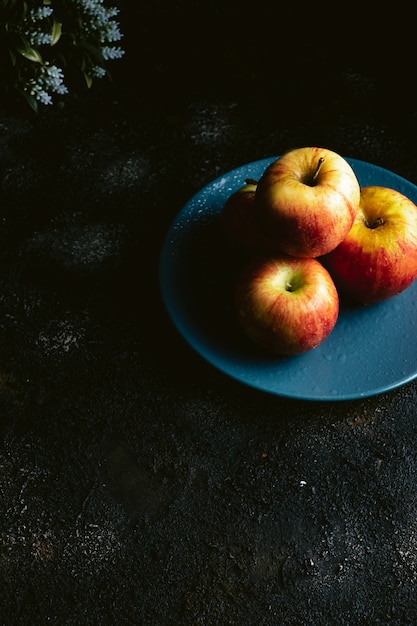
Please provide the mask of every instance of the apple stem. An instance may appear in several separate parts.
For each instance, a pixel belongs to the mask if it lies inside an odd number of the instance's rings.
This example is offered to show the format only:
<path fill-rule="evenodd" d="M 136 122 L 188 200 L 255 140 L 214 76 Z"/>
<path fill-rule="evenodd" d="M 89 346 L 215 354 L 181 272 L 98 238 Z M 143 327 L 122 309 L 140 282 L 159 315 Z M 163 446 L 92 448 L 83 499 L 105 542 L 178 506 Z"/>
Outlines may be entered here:
<path fill-rule="evenodd" d="M 325 159 L 324 157 L 320 157 L 314 174 L 312 178 L 312 182 L 314 183 L 315 182 L 317 178 L 323 163 Z"/>
<path fill-rule="evenodd" d="M 369 222 L 368 220 L 365 221 L 365 225 L 369 228 L 371 229 L 375 229 L 383 224 L 384 222 L 383 218 L 379 216 L 373 222 Z"/>

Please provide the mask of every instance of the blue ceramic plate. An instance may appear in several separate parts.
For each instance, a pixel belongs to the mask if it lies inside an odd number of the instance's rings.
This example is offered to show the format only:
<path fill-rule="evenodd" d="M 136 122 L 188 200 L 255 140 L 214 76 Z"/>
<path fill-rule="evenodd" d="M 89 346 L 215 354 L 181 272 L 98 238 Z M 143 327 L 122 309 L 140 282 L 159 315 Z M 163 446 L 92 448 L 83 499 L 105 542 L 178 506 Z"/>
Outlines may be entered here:
<path fill-rule="evenodd" d="M 224 373 L 246 385 L 281 396 L 298 399 L 324 401 L 351 400 L 379 394 L 397 388 L 417 377 L 417 280 L 401 294 L 385 302 L 369 307 L 341 308 L 336 326 L 328 338 L 314 350 L 296 357 L 270 357 L 249 344 L 237 328 L 232 311 L 232 284 L 234 271 L 219 242 L 218 217 L 227 198 L 249 178 L 259 179 L 264 170 L 277 156 L 244 165 L 222 175 L 210 183 L 189 200 L 174 220 L 165 239 L 160 256 L 159 276 L 162 295 L 167 310 L 178 331 L 203 358 Z M 410 182 L 383 168 L 353 159 L 347 159 L 353 168 L 361 185 L 377 185 L 395 188 L 417 203 L 417 187 Z"/>

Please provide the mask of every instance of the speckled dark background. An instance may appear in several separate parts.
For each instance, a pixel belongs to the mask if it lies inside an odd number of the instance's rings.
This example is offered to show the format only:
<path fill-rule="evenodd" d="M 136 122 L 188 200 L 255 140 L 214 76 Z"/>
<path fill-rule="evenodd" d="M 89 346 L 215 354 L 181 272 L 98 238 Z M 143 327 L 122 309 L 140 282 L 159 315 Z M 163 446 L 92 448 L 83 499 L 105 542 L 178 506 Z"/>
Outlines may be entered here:
<path fill-rule="evenodd" d="M 168 226 L 186 201 L 206 183 L 234 167 L 301 145 L 323 145 L 348 156 L 386 167 L 417 184 L 417 146 L 416 53 L 411 18 L 394 12 L 365 18 L 352 7 L 324 18 L 312 5 L 307 12 L 296 6 L 248 9 L 239 4 L 139 3 L 123 2 L 121 17 L 126 57 L 113 67 L 113 83 L 73 96 L 34 117 L 20 108 L 1 107 L 0 123 L 0 623 L 5 626 L 231 625 L 235 626 L 413 625 L 417 623 L 417 383 L 380 396 L 350 402 L 312 403 L 286 400 L 243 387 L 212 368 L 193 352 L 173 328 L 161 302 L 157 277 L 159 252 Z"/>

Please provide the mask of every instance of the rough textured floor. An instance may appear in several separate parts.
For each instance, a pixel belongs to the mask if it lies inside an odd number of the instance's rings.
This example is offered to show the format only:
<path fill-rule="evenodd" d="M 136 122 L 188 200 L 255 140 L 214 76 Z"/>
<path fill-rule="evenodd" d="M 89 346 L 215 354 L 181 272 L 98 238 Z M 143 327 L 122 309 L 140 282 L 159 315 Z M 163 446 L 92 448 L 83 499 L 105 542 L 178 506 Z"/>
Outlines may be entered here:
<path fill-rule="evenodd" d="M 0 623 L 5 626 L 231 625 L 235 626 L 410 625 L 417 623 L 417 383 L 381 396 L 347 402 L 313 403 L 282 399 L 238 384 L 200 359 L 173 328 L 160 299 L 157 271 L 160 249 L 170 223 L 187 200 L 209 181 L 235 167 L 301 145 L 323 145 L 348 156 L 384 166 L 417 184 L 417 112 L 412 82 L 397 57 L 371 43 L 355 32 L 353 49 L 334 56 L 335 31 L 319 30 L 320 49 L 311 45 L 308 15 L 296 41 L 304 61 L 289 60 L 291 35 L 272 43 L 273 26 L 267 19 L 256 37 L 256 23 L 232 6 L 193 16 L 186 5 L 170 9 L 145 4 L 124 14 L 128 55 L 114 75 L 114 84 L 74 96 L 36 116 L 4 106 L 0 119 L 0 418 Z"/>

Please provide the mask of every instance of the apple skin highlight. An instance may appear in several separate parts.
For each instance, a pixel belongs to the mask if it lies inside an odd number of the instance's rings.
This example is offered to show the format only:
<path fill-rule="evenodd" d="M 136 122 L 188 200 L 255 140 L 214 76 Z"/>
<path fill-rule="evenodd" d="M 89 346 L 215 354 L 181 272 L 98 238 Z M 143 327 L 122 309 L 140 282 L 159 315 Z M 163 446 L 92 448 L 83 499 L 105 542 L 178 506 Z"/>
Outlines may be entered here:
<path fill-rule="evenodd" d="M 235 306 L 238 322 L 244 334 L 254 343 L 268 352 L 284 356 L 290 356 L 304 353 L 315 348 L 326 339 L 335 326 L 339 312 L 339 297 L 333 281 L 328 272 L 318 260 L 296 258 L 284 255 L 269 257 L 256 257 L 246 264 L 238 279 L 235 294 Z"/>
<path fill-rule="evenodd" d="M 345 297 L 364 305 L 369 305 L 386 300 L 398 295 L 412 284 L 417 277 L 417 206 L 408 198 L 396 190 L 377 186 L 362 187 L 360 207 L 351 230 L 337 248 L 323 258 L 323 262 L 333 278 L 340 293 Z"/>
<path fill-rule="evenodd" d="M 360 188 L 356 175 L 348 162 L 340 155 L 328 149 L 312 147 L 305 147 L 291 150 L 280 157 L 268 166 L 258 182 L 255 200 L 263 227 L 273 241 L 277 250 L 296 257 L 320 257 L 330 252 L 345 238 L 353 223 L 359 206 Z"/>

